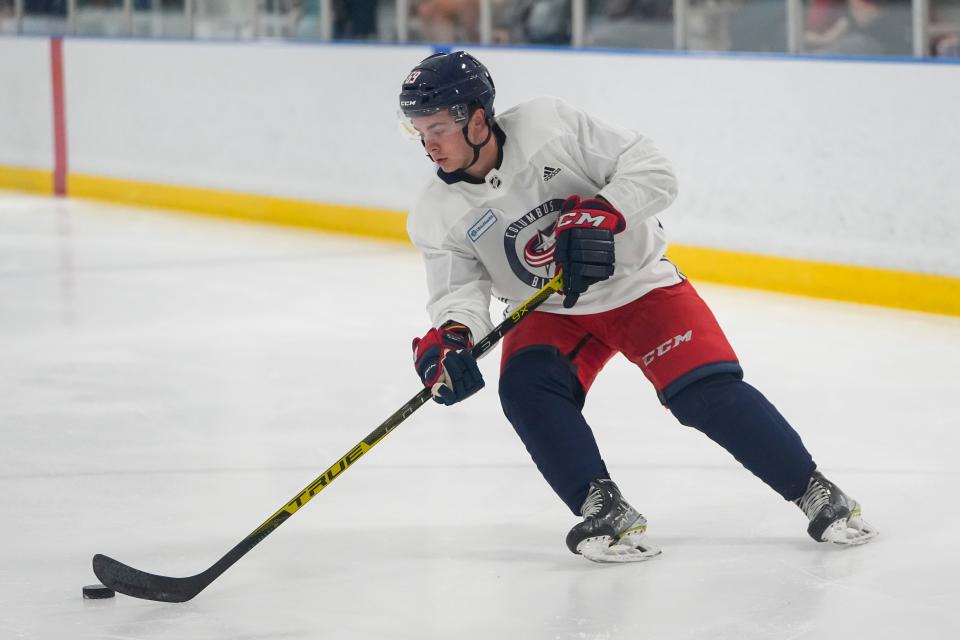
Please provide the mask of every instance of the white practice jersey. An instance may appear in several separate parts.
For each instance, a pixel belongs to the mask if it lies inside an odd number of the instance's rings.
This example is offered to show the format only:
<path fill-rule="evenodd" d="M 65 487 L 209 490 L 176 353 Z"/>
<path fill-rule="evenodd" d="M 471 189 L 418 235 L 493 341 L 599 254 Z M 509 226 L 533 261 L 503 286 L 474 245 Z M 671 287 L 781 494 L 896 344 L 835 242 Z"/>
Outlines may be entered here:
<path fill-rule="evenodd" d="M 429 294 L 428 309 L 434 327 L 452 319 L 467 325 L 476 339 L 493 329 L 489 313 L 491 294 L 507 303 L 508 309 L 521 304 L 556 275 L 553 259 L 554 231 L 563 199 L 574 193 L 586 198 L 601 195 L 626 216 L 626 229 L 615 239 L 615 273 L 610 279 L 590 286 L 571 310 L 562 308 L 562 296 L 552 296 L 537 309 L 546 312 L 575 315 L 596 313 L 620 307 L 657 288 L 678 283 L 682 278 L 675 266 L 663 257 L 667 244 L 656 215 L 668 207 L 676 197 L 677 183 L 670 163 L 649 140 L 636 132 L 602 123 L 556 98 L 539 98 L 511 108 L 495 118 L 502 147 L 501 164 L 482 179 L 472 179 L 462 172 L 447 174 L 440 172 L 423 191 L 408 218 L 407 233 L 424 256 Z"/>

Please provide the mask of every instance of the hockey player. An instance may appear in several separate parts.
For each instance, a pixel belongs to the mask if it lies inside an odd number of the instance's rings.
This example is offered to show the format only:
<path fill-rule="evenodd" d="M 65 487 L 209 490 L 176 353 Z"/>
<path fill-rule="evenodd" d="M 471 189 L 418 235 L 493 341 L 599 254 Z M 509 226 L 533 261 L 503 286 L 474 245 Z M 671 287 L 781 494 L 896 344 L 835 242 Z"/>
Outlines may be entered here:
<path fill-rule="evenodd" d="M 566 536 L 569 549 L 594 561 L 637 561 L 660 553 L 646 537 L 646 519 L 625 500 L 609 475 L 581 408 L 595 377 L 612 356 L 620 352 L 643 371 L 663 403 L 681 423 L 703 432 L 786 500 L 795 502 L 809 519 L 808 533 L 816 540 L 846 545 L 866 542 L 877 533 L 863 521 L 859 504 L 821 475 L 797 433 L 759 391 L 743 381 L 742 367 L 714 317 L 690 283 L 664 255 L 667 244 L 658 217 L 676 197 L 677 183 L 670 163 L 645 136 L 597 120 L 556 98 L 530 100 L 494 116 L 495 85 L 485 66 L 465 52 L 434 54 L 417 65 L 404 80 L 399 98 L 403 125 L 421 144 L 438 169 L 410 212 L 407 232 L 424 257 L 429 293 L 428 310 L 434 327 L 412 342 L 416 371 L 437 402 L 448 405 L 463 401 L 485 385 L 469 347 L 493 328 L 488 312 L 491 294 L 511 305 L 520 304 L 562 269 L 564 290 L 529 315 L 503 339 L 499 394 L 503 410 L 547 482 L 575 515 L 584 518 Z"/>

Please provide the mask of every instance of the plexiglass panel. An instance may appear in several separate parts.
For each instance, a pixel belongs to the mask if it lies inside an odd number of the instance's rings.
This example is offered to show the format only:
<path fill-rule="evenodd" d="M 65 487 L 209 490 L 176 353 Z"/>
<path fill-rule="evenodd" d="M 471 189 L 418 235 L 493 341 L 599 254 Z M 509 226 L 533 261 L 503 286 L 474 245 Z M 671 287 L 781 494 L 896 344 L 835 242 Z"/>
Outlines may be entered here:
<path fill-rule="evenodd" d="M 688 7 L 686 12 L 687 48 L 691 50 L 710 51 L 772 52 L 783 52 L 787 50 L 787 12 L 785 0 L 687 0 Z"/>
<path fill-rule="evenodd" d="M 24 0 L 24 11 L 21 32 L 27 34 L 63 34 L 67 32 L 67 0 Z"/>
<path fill-rule="evenodd" d="M 302 20 L 306 17 L 307 8 L 302 0 L 260 0 L 260 10 L 257 35 L 270 38 L 284 38 L 299 37 L 298 29 Z"/>
<path fill-rule="evenodd" d="M 408 0 L 407 20 L 408 38 L 411 42 L 452 43 L 476 43 L 480 41 L 480 0 Z"/>
<path fill-rule="evenodd" d="M 960 58 L 960 0 L 931 0 L 929 35 L 930 47 L 928 54 L 937 57 Z"/>
<path fill-rule="evenodd" d="M 74 18 L 74 33 L 85 35 L 108 36 L 130 35 L 131 25 L 123 6 L 123 0 L 76 0 L 76 12 Z"/>
<path fill-rule="evenodd" d="M 468 45 L 473 43 L 518 44 L 630 49 L 753 52 L 796 52 L 837 56 L 903 56 L 960 57 L 960 0 L 930 0 L 927 30 L 916 35 L 913 17 L 914 0 L 128 0 L 22 0 L 23 14 L 17 15 L 18 0 L 0 0 L 0 33 L 69 34 L 108 36 L 220 38 L 224 39 L 291 38 Z"/>
<path fill-rule="evenodd" d="M 590 0 L 587 4 L 587 15 L 585 41 L 586 46 L 640 49 L 674 49 L 674 0 Z"/>
<path fill-rule="evenodd" d="M 189 24 L 186 14 L 185 0 L 134 0 L 132 20 L 134 36 L 143 37 L 174 37 L 181 38 L 190 36 Z"/>
<path fill-rule="evenodd" d="M 193 25 L 194 36 L 198 38 L 221 39 L 246 39 L 256 37 L 259 26 L 258 0 L 194 0 L 195 10 Z"/>
<path fill-rule="evenodd" d="M 804 30 L 803 47 L 808 53 L 830 55 L 896 55 L 903 56 L 912 54 L 912 0 L 805 0 Z"/>
<path fill-rule="evenodd" d="M 512 43 L 542 45 L 570 45 L 572 41 L 572 3 L 568 0 L 491 0 L 492 38 L 493 43 Z"/>
<path fill-rule="evenodd" d="M 0 34 L 9 33 L 16 33 L 17 29 L 17 24 L 15 19 L 14 2 L 13 0 L 0 0 Z"/>
<path fill-rule="evenodd" d="M 399 40 L 398 21 L 397 13 L 398 7 L 396 0 L 332 0 L 333 12 L 332 37 L 338 40 L 350 40 L 394 42 Z"/>

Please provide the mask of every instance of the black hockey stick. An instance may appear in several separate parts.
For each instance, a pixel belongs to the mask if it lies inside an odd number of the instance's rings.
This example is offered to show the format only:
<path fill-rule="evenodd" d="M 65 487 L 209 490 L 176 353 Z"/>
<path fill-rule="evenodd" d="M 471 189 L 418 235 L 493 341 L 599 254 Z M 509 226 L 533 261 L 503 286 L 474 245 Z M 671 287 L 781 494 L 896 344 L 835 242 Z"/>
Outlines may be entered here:
<path fill-rule="evenodd" d="M 93 571 L 102 584 L 125 595 L 150 600 L 169 602 L 184 602 L 193 598 L 334 480 L 415 411 L 430 399 L 432 393 L 425 387 L 359 443 L 209 568 L 194 576 L 178 578 L 161 576 L 140 571 L 102 554 L 93 557 Z M 558 274 L 471 349 L 471 354 L 478 359 L 492 349 L 503 336 L 521 321 L 524 316 L 544 302 L 551 295 L 562 290 L 562 277 Z"/>

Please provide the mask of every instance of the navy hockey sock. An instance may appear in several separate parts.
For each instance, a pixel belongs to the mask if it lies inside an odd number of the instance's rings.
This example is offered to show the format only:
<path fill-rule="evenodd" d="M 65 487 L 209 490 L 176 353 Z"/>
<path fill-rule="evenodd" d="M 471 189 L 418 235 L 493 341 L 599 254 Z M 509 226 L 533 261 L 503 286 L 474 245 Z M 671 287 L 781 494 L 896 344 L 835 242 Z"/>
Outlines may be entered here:
<path fill-rule="evenodd" d="M 743 465 L 787 500 L 795 500 L 804 494 L 809 480 L 816 467 L 797 433 L 770 402 L 757 390 L 733 374 L 719 374 L 698 381 L 681 390 L 668 400 L 667 406 L 682 424 L 696 428 L 729 452 Z"/>
<path fill-rule="evenodd" d="M 510 358 L 500 378 L 499 394 L 504 412 L 548 483 L 575 515 L 580 515 L 580 510 L 592 480 L 609 477 L 591 429 L 582 415 L 584 393 L 571 362 L 555 348 L 546 346 L 534 346 L 520 350 Z"/>

